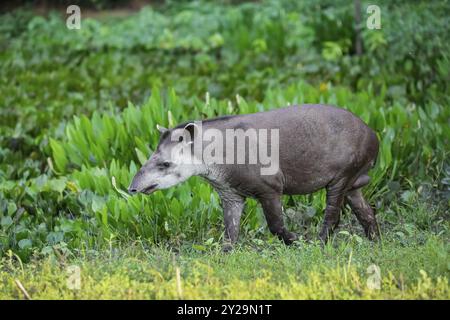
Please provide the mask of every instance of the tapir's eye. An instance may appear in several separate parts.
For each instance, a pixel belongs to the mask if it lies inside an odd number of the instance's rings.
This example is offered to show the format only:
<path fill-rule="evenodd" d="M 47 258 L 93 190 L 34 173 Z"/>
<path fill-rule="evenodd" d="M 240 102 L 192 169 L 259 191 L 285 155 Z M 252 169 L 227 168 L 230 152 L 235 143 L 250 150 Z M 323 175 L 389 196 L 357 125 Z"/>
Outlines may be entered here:
<path fill-rule="evenodd" d="M 160 170 L 162 170 L 170 167 L 171 163 L 167 161 L 159 163 L 158 162 L 158 166 Z"/>

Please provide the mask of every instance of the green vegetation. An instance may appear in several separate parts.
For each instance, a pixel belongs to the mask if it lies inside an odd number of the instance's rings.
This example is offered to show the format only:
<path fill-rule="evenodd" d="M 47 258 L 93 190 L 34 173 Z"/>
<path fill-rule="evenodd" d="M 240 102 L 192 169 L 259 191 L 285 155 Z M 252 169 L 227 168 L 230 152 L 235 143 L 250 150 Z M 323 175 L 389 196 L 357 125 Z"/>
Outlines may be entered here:
<path fill-rule="evenodd" d="M 293 247 L 287 247 L 278 241 L 268 243 L 251 240 L 227 255 L 223 254 L 217 243 L 211 243 L 208 248 L 197 250 L 184 246 L 177 251 L 137 242 L 130 244 L 125 248 L 120 246 L 103 252 L 84 252 L 78 258 L 60 256 L 29 264 L 23 268 L 13 259 L 4 259 L 0 275 L 3 280 L 0 290 L 0 299 L 11 298 L 23 298 L 23 293 L 17 289 L 14 279 L 20 279 L 30 297 L 37 299 L 61 298 L 68 299 L 233 299 L 444 299 L 450 298 L 448 279 L 443 275 L 449 266 L 445 263 L 448 253 L 444 244 L 434 237 L 429 239 L 423 244 L 412 244 L 401 248 L 393 241 L 386 242 L 383 247 L 365 241 L 361 242 L 351 237 L 340 238 L 337 246 L 329 245 L 324 248 L 317 244 L 300 243 Z M 80 289 L 69 289 L 75 282 L 70 283 L 74 265 L 80 268 Z M 380 289 L 373 288 L 366 283 L 379 279 Z M 379 278 L 372 268 L 375 262 L 380 269 Z M 177 268 L 180 276 L 177 281 Z"/>
<path fill-rule="evenodd" d="M 363 55 L 354 54 L 353 3 L 346 1 L 307 1 L 285 0 L 230 4 L 202 1 L 171 3 L 153 8 L 147 7 L 127 17 L 82 18 L 82 30 L 67 30 L 64 19 L 55 11 L 44 17 L 23 9 L 0 15 L 0 298 L 21 298 L 14 279 L 19 279 L 35 298 L 177 298 L 174 268 L 179 265 L 183 281 L 183 298 L 239 298 L 242 292 L 252 292 L 254 298 L 448 298 L 450 177 L 449 149 L 450 125 L 450 43 L 448 39 L 449 1 L 435 2 L 381 1 L 382 28 L 374 31 L 362 27 Z M 269 234 L 260 208 L 254 200 L 248 200 L 242 225 L 242 246 L 231 255 L 223 255 L 218 248 L 223 234 L 223 219 L 218 198 L 209 185 L 195 177 L 180 186 L 151 195 L 130 197 L 124 192 L 135 172 L 153 150 L 159 138 L 155 125 L 171 126 L 189 119 L 201 119 L 226 114 L 247 113 L 300 103 L 327 103 L 345 107 L 359 116 L 380 134 L 381 148 L 377 165 L 371 172 L 372 182 L 364 191 L 376 208 L 383 239 L 375 245 L 364 239 L 356 220 L 345 207 L 341 231 L 325 249 L 315 242 L 322 217 L 324 192 L 308 196 L 285 197 L 285 218 L 290 228 L 302 236 L 297 246 L 285 248 Z M 81 265 L 85 290 L 73 291 L 65 288 L 65 265 Z M 366 268 L 373 263 L 381 267 L 382 290 L 366 289 Z"/>

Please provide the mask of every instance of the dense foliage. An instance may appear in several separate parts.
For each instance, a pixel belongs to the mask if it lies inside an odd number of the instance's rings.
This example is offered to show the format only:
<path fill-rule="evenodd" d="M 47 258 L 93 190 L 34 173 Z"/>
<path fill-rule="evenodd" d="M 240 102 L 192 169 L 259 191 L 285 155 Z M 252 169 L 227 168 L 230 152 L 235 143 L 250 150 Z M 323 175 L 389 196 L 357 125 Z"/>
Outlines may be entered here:
<path fill-rule="evenodd" d="M 362 28 L 364 55 L 354 53 L 353 5 L 348 1 L 308 1 L 284 0 L 231 5 L 209 2 L 171 3 L 156 10 L 149 7 L 124 18 L 82 19 L 82 30 L 68 30 L 62 17 L 54 12 L 45 17 L 21 10 L 0 15 L 0 253 L 12 250 L 22 258 L 49 254 L 56 250 L 100 249 L 117 239 L 124 242 L 140 238 L 153 242 L 179 244 L 188 241 L 219 240 L 222 233 L 222 218 L 218 199 L 210 186 L 195 177 L 179 187 L 146 197 L 130 197 L 123 192 L 136 170 L 156 146 L 158 138 L 155 123 L 170 126 L 182 121 L 226 114 L 253 112 L 298 103 L 331 103 L 351 110 L 376 130 L 382 143 L 380 158 L 372 174 L 373 183 L 365 191 L 377 208 L 382 229 L 404 243 L 436 236 L 449 240 L 450 167 L 448 162 L 450 129 L 449 124 L 450 43 L 447 30 L 450 14 L 448 1 L 434 2 L 381 1 L 382 27 L 379 31 Z M 315 195 L 286 199 L 286 218 L 294 231 L 314 238 L 324 204 L 322 192 Z M 246 234 L 262 237 L 267 234 L 259 207 L 250 199 L 242 226 Z"/>

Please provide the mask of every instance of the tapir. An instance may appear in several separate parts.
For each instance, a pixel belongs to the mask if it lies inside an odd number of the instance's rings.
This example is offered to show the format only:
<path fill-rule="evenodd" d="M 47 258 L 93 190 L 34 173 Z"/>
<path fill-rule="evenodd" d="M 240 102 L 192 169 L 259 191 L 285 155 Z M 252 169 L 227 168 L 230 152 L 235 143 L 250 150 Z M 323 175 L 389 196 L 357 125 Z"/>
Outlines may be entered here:
<path fill-rule="evenodd" d="M 261 204 L 270 232 L 289 245 L 298 239 L 297 235 L 287 230 L 283 221 L 281 195 L 295 195 L 308 194 L 326 188 L 326 205 L 323 224 L 318 237 L 325 243 L 339 224 L 342 205 L 347 202 L 369 238 L 374 239 L 379 232 L 374 211 L 364 197 L 361 188 L 369 183 L 368 171 L 374 166 L 379 151 L 379 143 L 376 133 L 359 118 L 349 111 L 334 106 L 305 104 L 249 114 L 225 116 L 194 122 L 185 122 L 171 129 L 158 126 L 160 133 L 159 143 L 155 151 L 134 177 L 128 189 L 131 194 L 142 193 L 147 194 L 179 184 L 192 176 L 201 176 L 212 185 L 219 195 L 224 215 L 224 250 L 230 250 L 238 239 L 240 220 L 247 197 L 255 198 Z M 269 150 L 274 157 L 269 171 L 266 156 L 264 163 L 255 158 L 264 155 L 261 150 Z M 214 142 L 214 148 L 210 145 L 221 136 L 234 138 Z M 196 150 L 208 151 L 208 157 Z"/>

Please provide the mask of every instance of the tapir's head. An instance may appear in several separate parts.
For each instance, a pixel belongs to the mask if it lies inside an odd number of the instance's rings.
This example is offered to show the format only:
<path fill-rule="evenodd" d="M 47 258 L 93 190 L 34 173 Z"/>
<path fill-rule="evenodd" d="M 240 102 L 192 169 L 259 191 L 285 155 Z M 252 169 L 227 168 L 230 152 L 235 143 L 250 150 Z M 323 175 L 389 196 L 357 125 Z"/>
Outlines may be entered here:
<path fill-rule="evenodd" d="M 185 126 L 178 127 L 170 130 L 159 126 L 157 127 L 161 134 L 160 140 L 156 150 L 138 172 L 134 177 L 128 189 L 131 194 L 140 193 L 149 194 L 160 189 L 165 189 L 176 185 L 199 173 L 201 165 L 193 163 L 193 140 L 195 124 L 191 122 Z"/>

